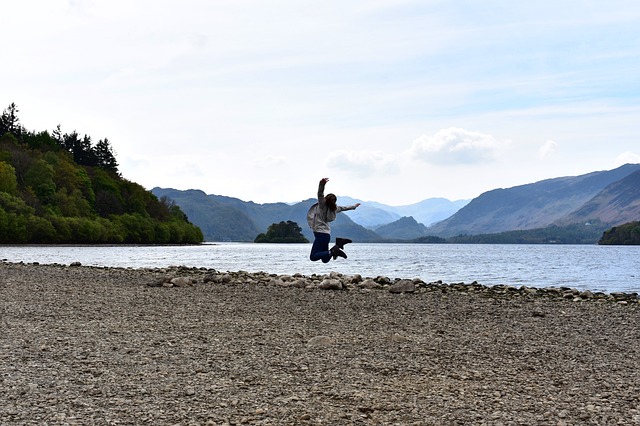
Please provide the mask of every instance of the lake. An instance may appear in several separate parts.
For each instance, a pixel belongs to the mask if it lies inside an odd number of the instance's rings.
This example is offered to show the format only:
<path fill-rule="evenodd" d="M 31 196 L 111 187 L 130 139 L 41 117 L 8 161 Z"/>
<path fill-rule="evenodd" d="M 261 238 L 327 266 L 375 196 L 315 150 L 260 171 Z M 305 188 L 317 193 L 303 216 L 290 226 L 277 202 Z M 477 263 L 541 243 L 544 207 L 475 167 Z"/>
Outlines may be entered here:
<path fill-rule="evenodd" d="M 308 260 L 311 244 L 209 243 L 193 246 L 0 246 L 0 258 L 9 262 L 38 262 L 42 264 L 80 262 L 84 265 L 144 268 L 178 265 L 211 268 L 221 271 L 262 271 L 279 274 L 323 274 L 334 271 L 346 274 L 360 274 L 364 277 L 419 278 L 427 282 L 441 280 L 446 283 L 462 282 L 469 283 L 476 281 L 485 285 L 505 284 L 514 286 L 549 287 L 569 287 L 585 290 L 612 292 L 640 292 L 640 246 L 556 245 L 502 245 L 438 244 L 348 244 L 345 249 L 349 257 L 324 264 Z"/>

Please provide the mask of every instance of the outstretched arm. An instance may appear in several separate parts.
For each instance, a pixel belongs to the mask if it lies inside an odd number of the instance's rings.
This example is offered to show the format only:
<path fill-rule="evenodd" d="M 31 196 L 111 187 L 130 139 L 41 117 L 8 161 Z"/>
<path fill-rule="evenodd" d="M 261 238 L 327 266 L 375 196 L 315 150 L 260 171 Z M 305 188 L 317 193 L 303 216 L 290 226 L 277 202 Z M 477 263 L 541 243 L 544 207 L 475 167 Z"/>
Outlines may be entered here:
<path fill-rule="evenodd" d="M 319 183 L 317 196 L 318 198 L 318 202 L 322 205 L 324 202 L 324 189 L 326 184 L 329 180 L 329 178 L 322 178 Z"/>
<path fill-rule="evenodd" d="M 360 203 L 356 203 L 356 204 L 349 206 L 338 206 L 338 208 L 337 212 L 352 210 L 354 210 L 362 204 Z"/>

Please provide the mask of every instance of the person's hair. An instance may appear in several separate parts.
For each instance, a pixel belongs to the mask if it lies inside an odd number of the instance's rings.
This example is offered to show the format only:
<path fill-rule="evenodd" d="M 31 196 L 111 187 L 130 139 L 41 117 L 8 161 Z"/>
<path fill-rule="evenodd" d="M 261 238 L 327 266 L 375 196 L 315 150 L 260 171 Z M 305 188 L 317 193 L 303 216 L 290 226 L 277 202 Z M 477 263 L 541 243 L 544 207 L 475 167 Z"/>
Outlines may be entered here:
<path fill-rule="evenodd" d="M 328 208 L 333 211 L 336 211 L 337 207 L 337 198 L 334 194 L 330 193 L 325 196 L 325 202 Z"/>

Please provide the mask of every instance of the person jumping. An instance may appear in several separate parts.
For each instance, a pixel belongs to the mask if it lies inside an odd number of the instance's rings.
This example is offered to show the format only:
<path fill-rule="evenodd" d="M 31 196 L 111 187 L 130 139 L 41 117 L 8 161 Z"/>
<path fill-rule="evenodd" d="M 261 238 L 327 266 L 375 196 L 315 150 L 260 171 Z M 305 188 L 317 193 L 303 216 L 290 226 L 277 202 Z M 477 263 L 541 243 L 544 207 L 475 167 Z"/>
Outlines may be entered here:
<path fill-rule="evenodd" d="M 350 206 L 337 206 L 337 197 L 331 193 L 324 196 L 324 188 L 329 179 L 324 177 L 319 183 L 317 196 L 318 202 L 311 206 L 307 214 L 307 221 L 314 234 L 315 238 L 311 249 L 310 258 L 311 261 L 322 260 L 323 263 L 328 263 L 333 257 L 334 261 L 338 257 L 348 258 L 343 249 L 345 245 L 353 241 L 346 238 L 337 238 L 334 246 L 329 250 L 329 244 L 331 239 L 329 222 L 336 220 L 336 214 L 343 211 L 354 210 L 361 205 L 360 203 Z"/>

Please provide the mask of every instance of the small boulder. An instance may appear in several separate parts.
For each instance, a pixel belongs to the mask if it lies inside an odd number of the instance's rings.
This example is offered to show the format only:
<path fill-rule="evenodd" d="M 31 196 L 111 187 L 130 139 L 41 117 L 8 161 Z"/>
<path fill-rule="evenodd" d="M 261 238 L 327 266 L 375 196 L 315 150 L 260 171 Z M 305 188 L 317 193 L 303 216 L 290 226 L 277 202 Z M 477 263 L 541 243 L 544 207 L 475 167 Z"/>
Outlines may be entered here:
<path fill-rule="evenodd" d="M 320 283 L 319 288 L 325 290 L 341 290 L 343 287 L 341 281 L 337 279 L 325 279 Z"/>
<path fill-rule="evenodd" d="M 192 282 L 190 278 L 188 277 L 177 277 L 170 280 L 170 282 L 176 287 L 184 287 L 191 286 Z"/>
<path fill-rule="evenodd" d="M 370 289 L 368 290 L 379 289 L 383 286 L 379 284 L 372 279 L 367 279 L 358 284 L 358 288 L 359 287 L 363 289 Z"/>
<path fill-rule="evenodd" d="M 389 292 L 394 293 L 412 293 L 416 291 L 416 286 L 412 280 L 403 279 L 405 280 L 400 280 L 395 283 L 389 287 Z"/>

